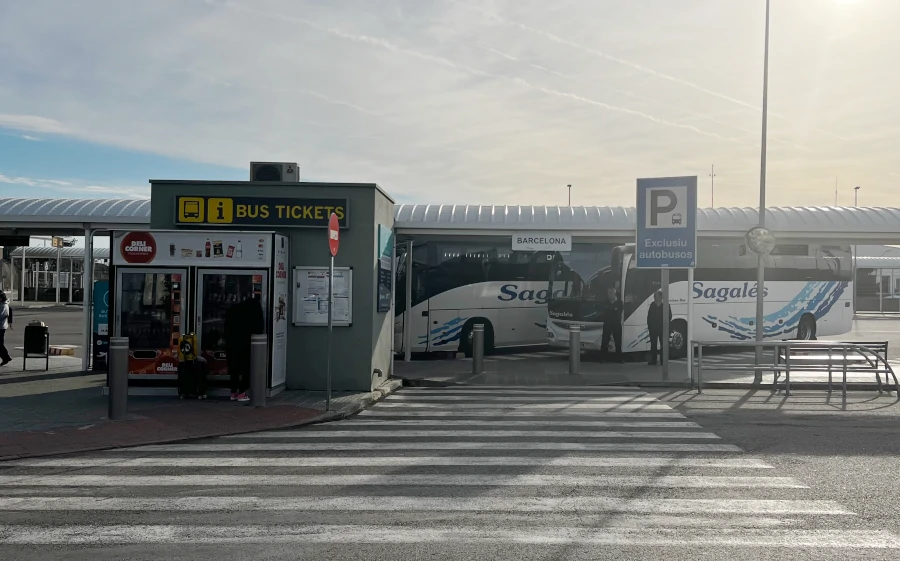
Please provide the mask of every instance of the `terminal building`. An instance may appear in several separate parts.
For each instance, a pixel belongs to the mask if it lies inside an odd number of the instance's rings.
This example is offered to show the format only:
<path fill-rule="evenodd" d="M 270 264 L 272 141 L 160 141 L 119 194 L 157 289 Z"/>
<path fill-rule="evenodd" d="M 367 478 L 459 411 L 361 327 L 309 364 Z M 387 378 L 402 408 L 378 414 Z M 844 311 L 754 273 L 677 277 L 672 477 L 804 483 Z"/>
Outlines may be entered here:
<path fill-rule="evenodd" d="M 483 206 L 471 205 L 398 205 L 376 184 L 301 183 L 281 173 L 285 168 L 267 164 L 271 169 L 244 182 L 151 180 L 151 199 L 0 199 L 1 236 L 14 249 L 4 285 L 19 301 L 54 297 L 59 284 L 63 302 L 84 300 L 84 349 L 91 349 L 97 338 L 91 308 L 98 304 L 91 289 L 97 280 L 110 283 L 109 335 L 127 334 L 132 345 L 131 385 L 138 391 L 165 391 L 172 388 L 172 346 L 182 332 L 197 332 L 201 348 L 216 365 L 226 353 L 220 330 L 221 317 L 230 304 L 252 292 L 264 301 L 270 349 L 268 390 L 324 388 L 326 330 L 323 326 L 323 274 L 329 263 L 326 231 L 332 211 L 340 218 L 340 249 L 335 260 L 334 390 L 369 391 L 391 375 L 394 353 L 467 350 L 467 327 L 474 319 L 486 324 L 494 347 L 548 343 L 547 301 L 558 291 L 547 286 L 556 263 L 550 252 L 517 250 L 512 241 L 517 234 L 558 234 L 595 262 L 560 260 L 566 271 L 595 275 L 619 262 L 623 290 L 632 295 L 634 311 L 658 280 L 626 276 L 628 244 L 635 240 L 635 209 L 619 207 Z M 793 208 L 768 208 L 765 222 L 783 248 L 767 265 L 767 280 L 783 274 L 778 265 L 802 256 L 811 282 L 830 283 L 845 292 L 822 294 L 824 298 L 847 303 L 844 313 L 900 311 L 900 255 L 870 247 L 900 244 L 900 208 L 815 207 Z M 742 268 L 741 239 L 759 220 L 754 209 L 718 208 L 697 211 L 699 245 L 734 257 L 719 269 Z M 60 253 L 21 246 L 26 236 L 85 236 L 85 246 Z M 802 315 L 793 326 L 783 326 L 785 335 L 803 329 Z M 211 375 L 224 388 L 226 373 L 220 366 Z M 83 367 L 90 368 L 92 352 L 84 352 Z M 455 291 L 456 301 L 437 298 Z M 866 255 L 852 252 L 852 247 L 866 247 Z"/>

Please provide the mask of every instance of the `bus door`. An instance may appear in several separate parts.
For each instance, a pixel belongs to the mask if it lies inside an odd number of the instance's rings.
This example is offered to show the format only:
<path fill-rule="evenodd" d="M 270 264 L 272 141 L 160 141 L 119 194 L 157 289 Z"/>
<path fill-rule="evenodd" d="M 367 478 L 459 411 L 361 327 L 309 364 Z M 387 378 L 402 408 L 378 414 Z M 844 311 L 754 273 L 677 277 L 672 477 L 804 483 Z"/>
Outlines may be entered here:
<path fill-rule="evenodd" d="M 404 343 L 404 330 L 408 320 L 411 330 L 410 339 L 412 352 L 423 352 L 427 350 L 428 336 L 428 307 L 429 303 L 426 297 L 425 282 L 425 248 L 421 246 L 413 247 L 412 293 L 412 309 L 407 313 L 406 307 L 407 299 L 406 295 L 407 277 L 407 243 L 398 243 L 395 257 L 397 265 L 395 284 L 394 351 L 398 353 L 405 352 Z"/>

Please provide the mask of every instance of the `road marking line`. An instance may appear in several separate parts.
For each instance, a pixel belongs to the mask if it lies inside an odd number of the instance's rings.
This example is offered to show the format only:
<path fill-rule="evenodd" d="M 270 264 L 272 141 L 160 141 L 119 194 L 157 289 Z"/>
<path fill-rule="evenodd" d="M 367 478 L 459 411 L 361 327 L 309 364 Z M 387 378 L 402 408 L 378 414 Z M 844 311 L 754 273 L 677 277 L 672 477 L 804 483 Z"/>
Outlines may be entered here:
<path fill-rule="evenodd" d="M 712 530 L 676 528 L 627 528 L 598 530 L 580 527 L 556 528 L 505 528 L 491 529 L 460 527 L 395 528 L 383 525 L 325 525 L 295 526 L 266 524 L 233 526 L 183 525 L 77 525 L 50 528 L 34 525 L 0 525 L 0 545 L 48 545 L 165 544 L 184 544 L 193 546 L 203 544 L 362 544 L 402 543 L 407 544 L 481 543 L 502 544 L 621 546 L 648 546 L 677 547 L 706 546 L 804 548 L 826 549 L 831 548 L 900 549 L 900 537 L 886 531 L 864 530 L 737 529 L 719 528 Z"/>
<path fill-rule="evenodd" d="M 250 442 L 231 444 L 169 444 L 140 446 L 126 449 L 131 451 L 178 452 L 233 452 L 244 453 L 252 451 L 319 451 L 432 450 L 523 450 L 523 443 L 519 442 L 364 442 L 325 443 L 280 443 L 276 442 L 256 443 Z M 743 452 L 737 446 L 725 444 L 639 443 L 624 443 L 529 442 L 527 446 L 528 450 L 611 452 L 710 453 L 722 452 L 737 453 Z"/>
<path fill-rule="evenodd" d="M 514 498 L 464 497 L 459 498 L 399 496 L 287 497 L 206 496 L 153 498 L 135 497 L 39 497 L 0 498 L 0 511 L 217 511 L 221 510 L 238 511 L 322 511 L 443 512 L 481 512 L 606 513 L 611 512 L 671 515 L 698 514 L 835 515 L 856 515 L 832 501 L 677 499 L 627 499 L 600 497 L 565 498 L 561 497 L 518 497 Z"/>
<path fill-rule="evenodd" d="M 540 430 L 528 431 L 487 429 L 483 430 L 334 430 L 327 428 L 318 430 L 280 431 L 269 431 L 244 434 L 222 436 L 221 439 L 249 439 L 288 438 L 295 439 L 318 438 L 436 438 L 440 437 L 459 438 L 532 438 L 577 439 L 618 438 L 637 439 L 721 439 L 717 434 L 706 432 L 692 432 L 678 431 L 666 432 L 644 431 L 550 431 Z"/>
<path fill-rule="evenodd" d="M 595 487 L 676 488 L 809 488 L 790 477 L 686 476 L 580 476 L 558 475 L 490 475 L 486 474 L 460 475 L 441 474 L 335 475 L 235 475 L 194 474 L 190 475 L 155 475 L 143 476 L 121 475 L 64 475 L 30 476 L 24 481 L 19 477 L 0 476 L 0 486 L 52 487 L 88 487 L 219 486 L 357 486 L 369 485 L 456 486 L 538 486 Z"/>
<path fill-rule="evenodd" d="M 677 456 L 663 457 L 596 457 L 468 456 L 431 456 L 309 457 L 139 457 L 59 458 L 4 461 L 3 467 L 66 468 L 113 467 L 118 468 L 169 467 L 394 467 L 429 466 L 487 466 L 588 467 L 643 467 L 755 469 L 775 469 L 770 465 L 760 460 L 739 458 L 705 459 L 682 458 Z"/>
<path fill-rule="evenodd" d="M 619 396 L 534 396 L 528 397 L 519 395 L 501 396 L 493 396 L 477 395 L 473 396 L 441 394 L 422 395 L 418 394 L 404 394 L 400 393 L 388 397 L 385 401 L 409 401 L 430 402 L 434 401 L 445 402 L 476 402 L 488 403 L 502 402 L 511 404 L 541 402 L 576 403 L 595 403 L 605 405 L 611 405 L 618 402 L 625 403 L 648 403 L 659 402 L 656 398 L 648 396 L 631 396 L 627 395 Z"/>
<path fill-rule="evenodd" d="M 494 411 L 513 408 L 522 410 L 529 409 L 554 409 L 563 411 L 573 409 L 590 409 L 610 411 L 647 410 L 671 410 L 670 406 L 657 402 L 635 403 L 543 403 L 505 403 L 501 402 L 495 403 L 425 403 L 403 402 L 397 401 L 384 401 L 379 403 L 374 407 L 381 408 L 429 408 L 438 410 L 445 409 L 457 410 L 464 409 L 490 409 Z"/>
<path fill-rule="evenodd" d="M 462 412 L 449 410 L 397 411 L 380 409 L 376 407 L 359 412 L 358 417 L 381 417 L 404 418 L 435 417 L 488 417 L 504 419 L 511 417 L 525 417 L 543 420 L 555 419 L 560 421 L 570 417 L 607 418 L 639 418 L 643 419 L 654 418 L 685 419 L 685 415 L 676 411 L 640 412 L 602 412 L 585 410 L 577 411 L 566 411 L 562 413 L 547 414 L 543 412 L 536 412 L 508 410 L 500 411 L 495 408 L 487 408 L 483 410 L 469 410 Z"/>
<path fill-rule="evenodd" d="M 442 420 L 416 419 L 395 419 L 389 420 L 371 419 L 369 420 L 347 420 L 341 421 L 340 426 L 344 427 L 351 426 L 435 426 L 440 427 L 457 426 L 526 427 L 551 427 L 555 428 L 572 427 L 596 427 L 647 428 L 704 428 L 700 425 L 687 420 L 683 421 L 578 421 L 549 419 L 545 421 L 500 420 L 496 421 L 448 419 Z"/>

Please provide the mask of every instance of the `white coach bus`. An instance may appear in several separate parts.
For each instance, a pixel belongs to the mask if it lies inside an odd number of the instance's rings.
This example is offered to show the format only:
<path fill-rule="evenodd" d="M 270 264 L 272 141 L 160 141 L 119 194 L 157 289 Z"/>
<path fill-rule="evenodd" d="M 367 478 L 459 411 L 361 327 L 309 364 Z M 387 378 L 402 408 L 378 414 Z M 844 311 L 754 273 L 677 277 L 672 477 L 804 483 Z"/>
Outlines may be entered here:
<path fill-rule="evenodd" d="M 509 238 L 488 238 L 472 241 L 448 237 L 441 239 L 414 242 L 412 253 L 412 271 L 407 271 L 406 247 L 398 247 L 395 310 L 395 352 L 402 351 L 404 321 L 410 321 L 412 352 L 462 352 L 470 357 L 472 346 L 472 327 L 477 323 L 485 324 L 485 350 L 489 352 L 495 348 L 546 344 L 546 325 L 550 261 L 547 254 L 513 252 Z M 412 309 L 406 314 L 406 283 L 408 274 L 412 274 Z"/>
<path fill-rule="evenodd" d="M 646 321 L 648 307 L 661 284 L 660 270 L 635 268 L 634 245 L 583 244 L 574 246 L 570 254 L 557 253 L 553 259 L 549 294 L 547 338 L 551 346 L 568 347 L 568 325 L 582 325 L 581 341 L 584 348 L 601 350 L 602 315 L 608 301 L 607 289 L 615 287 L 624 304 L 622 345 L 624 353 L 649 350 L 649 336 Z M 852 261 L 850 245 L 811 242 L 777 245 L 766 261 L 764 334 L 766 339 L 814 339 L 818 336 L 844 334 L 851 330 L 853 317 L 852 300 Z M 672 314 L 670 348 L 675 357 L 686 355 L 687 327 L 687 298 L 689 291 L 694 299 L 694 339 L 710 341 L 743 341 L 755 339 L 757 256 L 749 252 L 740 238 L 716 239 L 699 239 L 693 286 L 687 287 L 687 270 L 670 270 L 670 300 Z"/>

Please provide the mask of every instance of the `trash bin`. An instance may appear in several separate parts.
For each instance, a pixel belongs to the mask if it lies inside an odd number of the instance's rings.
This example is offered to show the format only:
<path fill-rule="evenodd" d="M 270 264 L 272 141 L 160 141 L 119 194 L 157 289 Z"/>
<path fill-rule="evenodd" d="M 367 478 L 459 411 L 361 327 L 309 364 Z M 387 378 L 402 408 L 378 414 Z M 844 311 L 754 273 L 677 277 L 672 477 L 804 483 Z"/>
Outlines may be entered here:
<path fill-rule="evenodd" d="M 27 358 L 45 358 L 45 370 L 49 370 L 49 328 L 43 322 L 33 321 L 26 326 L 24 332 L 24 339 L 23 370 L 27 369 Z"/>

